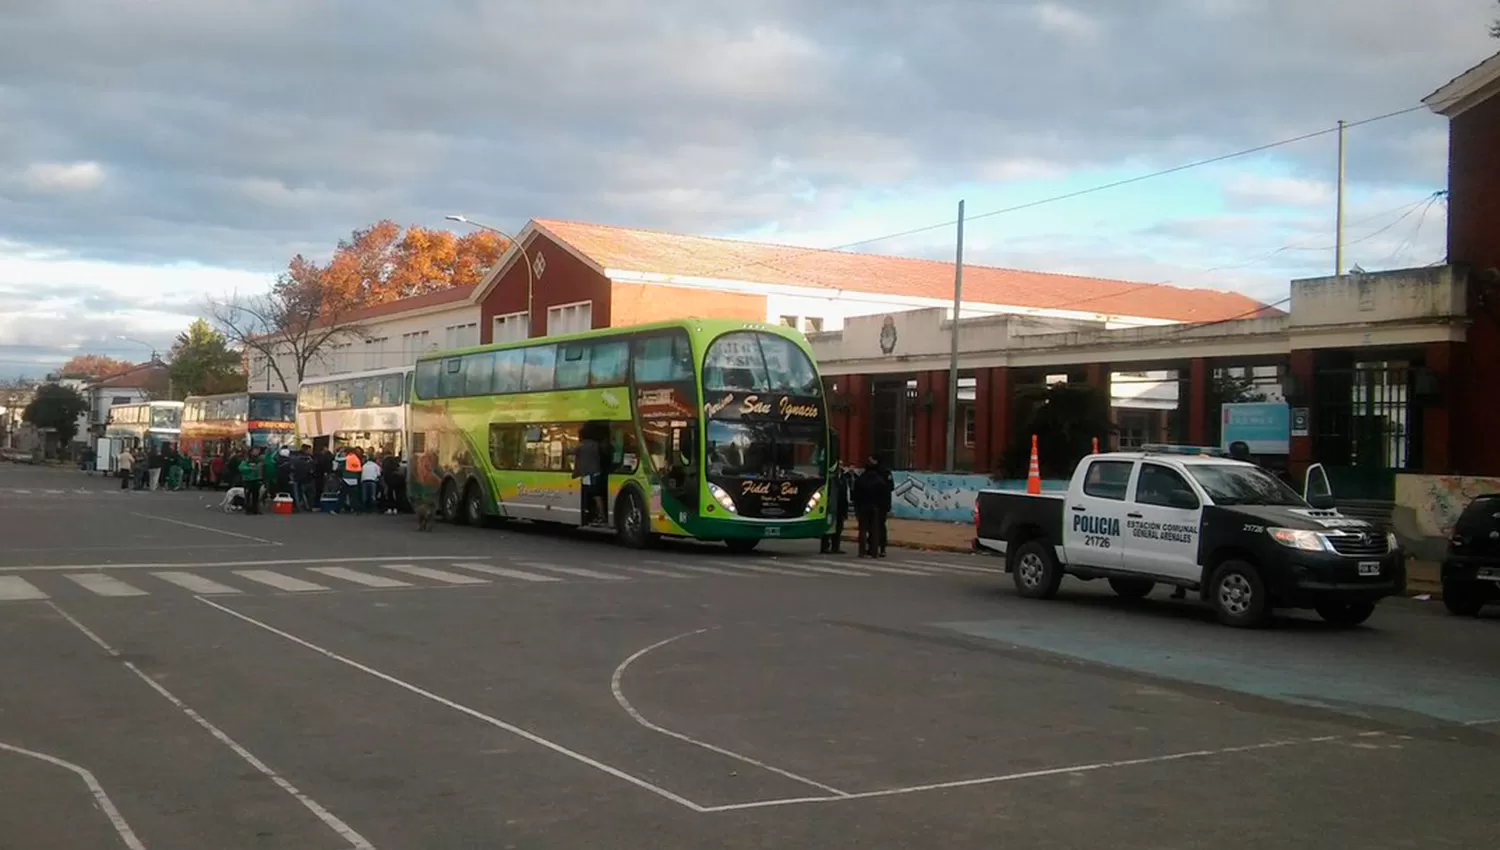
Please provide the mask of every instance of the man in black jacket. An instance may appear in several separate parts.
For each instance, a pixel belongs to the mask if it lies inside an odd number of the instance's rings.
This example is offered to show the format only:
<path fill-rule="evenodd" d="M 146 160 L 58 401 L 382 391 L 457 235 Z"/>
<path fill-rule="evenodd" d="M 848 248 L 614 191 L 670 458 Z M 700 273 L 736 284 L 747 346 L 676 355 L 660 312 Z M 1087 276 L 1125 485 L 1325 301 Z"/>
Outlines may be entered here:
<path fill-rule="evenodd" d="M 822 553 L 842 554 L 841 544 L 846 520 L 850 505 L 850 480 L 852 476 L 841 462 L 835 462 L 829 473 L 829 491 L 827 507 L 831 531 L 822 538 L 820 549 Z"/>
<path fill-rule="evenodd" d="M 855 480 L 853 486 L 853 501 L 856 509 L 859 531 L 860 557 L 885 557 L 885 520 L 891 506 L 893 488 L 891 475 L 883 469 L 878 459 L 870 457 L 863 471 Z"/>

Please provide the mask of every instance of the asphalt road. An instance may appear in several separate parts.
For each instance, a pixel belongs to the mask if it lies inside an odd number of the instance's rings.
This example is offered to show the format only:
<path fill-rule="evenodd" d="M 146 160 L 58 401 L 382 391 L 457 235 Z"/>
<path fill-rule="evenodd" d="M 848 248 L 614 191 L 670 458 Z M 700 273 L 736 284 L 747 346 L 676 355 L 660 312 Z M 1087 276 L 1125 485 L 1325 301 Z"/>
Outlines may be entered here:
<path fill-rule="evenodd" d="M 1260 632 L 1227 631 L 1195 605 L 1156 597 L 1133 605 L 1077 582 L 1053 603 L 1021 601 L 987 558 L 894 551 L 884 562 L 817 556 L 814 546 L 785 543 L 750 558 L 689 544 L 639 554 L 581 534 L 444 527 L 422 535 L 409 517 L 226 516 L 209 493 L 129 493 L 75 471 L 0 465 L 0 848 L 692 848 L 847 847 L 1038 848 L 1493 847 L 1500 729 L 1500 621 L 1449 618 L 1437 604 L 1394 600 L 1361 629 L 1340 632 L 1298 615 Z"/>

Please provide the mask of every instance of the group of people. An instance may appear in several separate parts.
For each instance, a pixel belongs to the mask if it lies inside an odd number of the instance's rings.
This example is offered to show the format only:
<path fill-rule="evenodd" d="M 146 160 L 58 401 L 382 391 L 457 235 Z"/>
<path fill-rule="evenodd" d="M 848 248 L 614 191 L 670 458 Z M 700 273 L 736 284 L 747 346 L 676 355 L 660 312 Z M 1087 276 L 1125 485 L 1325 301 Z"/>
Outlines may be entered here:
<path fill-rule="evenodd" d="M 846 519 L 851 509 L 857 520 L 859 556 L 873 558 L 886 557 L 887 541 L 887 521 L 892 508 L 894 481 L 892 473 L 876 457 L 870 457 L 861 471 L 841 462 L 836 463 L 830 475 L 830 498 L 828 508 L 832 521 L 831 533 L 824 537 L 821 543 L 821 552 L 837 554 L 842 552 L 842 539 Z"/>
<path fill-rule="evenodd" d="M 310 444 L 303 444 L 296 452 L 285 446 L 278 448 L 252 447 L 246 452 L 236 451 L 217 465 L 224 486 L 244 488 L 244 513 L 258 514 L 264 501 L 284 494 L 291 498 L 294 511 L 312 511 L 318 509 L 328 492 L 337 495 L 336 513 L 370 513 L 395 514 L 401 509 L 404 496 L 404 475 L 400 458 L 394 455 L 379 457 L 356 446 L 341 447 L 336 453 L 326 448 L 315 452 Z"/>
<path fill-rule="evenodd" d="M 178 451 L 177 445 L 170 443 L 163 443 L 148 447 L 142 446 L 133 450 L 129 447 L 124 448 L 117 457 L 117 467 L 122 489 L 157 491 L 161 489 L 178 490 L 184 489 L 192 475 L 193 463 L 191 457 Z"/>

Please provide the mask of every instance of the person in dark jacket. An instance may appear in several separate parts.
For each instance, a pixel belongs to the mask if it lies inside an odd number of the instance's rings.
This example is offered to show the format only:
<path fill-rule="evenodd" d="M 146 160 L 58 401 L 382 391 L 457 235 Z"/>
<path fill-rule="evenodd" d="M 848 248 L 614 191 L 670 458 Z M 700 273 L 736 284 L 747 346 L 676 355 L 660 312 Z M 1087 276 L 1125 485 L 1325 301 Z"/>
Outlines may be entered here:
<path fill-rule="evenodd" d="M 863 470 L 853 483 L 853 502 L 856 510 L 859 534 L 860 557 L 883 557 L 885 514 L 889 511 L 892 489 L 890 476 L 883 471 L 877 458 L 871 457 Z"/>
<path fill-rule="evenodd" d="M 877 458 L 875 462 L 884 485 L 881 495 L 880 506 L 877 517 L 878 521 L 878 557 L 886 557 L 886 553 L 888 538 L 888 519 L 893 507 L 893 494 L 895 486 L 892 472 L 879 463 Z"/>
<path fill-rule="evenodd" d="M 846 467 L 840 462 L 835 462 L 829 476 L 829 493 L 827 507 L 830 523 L 830 532 L 822 538 L 820 549 L 822 553 L 842 554 L 841 543 L 847 516 L 850 509 L 850 493 L 851 475 Z"/>

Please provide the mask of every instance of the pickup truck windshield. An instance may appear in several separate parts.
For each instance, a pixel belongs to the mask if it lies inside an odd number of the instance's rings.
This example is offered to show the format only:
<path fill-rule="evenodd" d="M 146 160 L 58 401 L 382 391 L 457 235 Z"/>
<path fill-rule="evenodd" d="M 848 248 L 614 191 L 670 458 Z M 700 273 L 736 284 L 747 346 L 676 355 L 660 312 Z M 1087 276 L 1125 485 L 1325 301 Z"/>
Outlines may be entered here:
<path fill-rule="evenodd" d="M 1217 505 L 1256 505 L 1308 507 L 1301 497 L 1279 479 L 1260 468 L 1225 464 L 1186 464 L 1186 469 Z"/>

